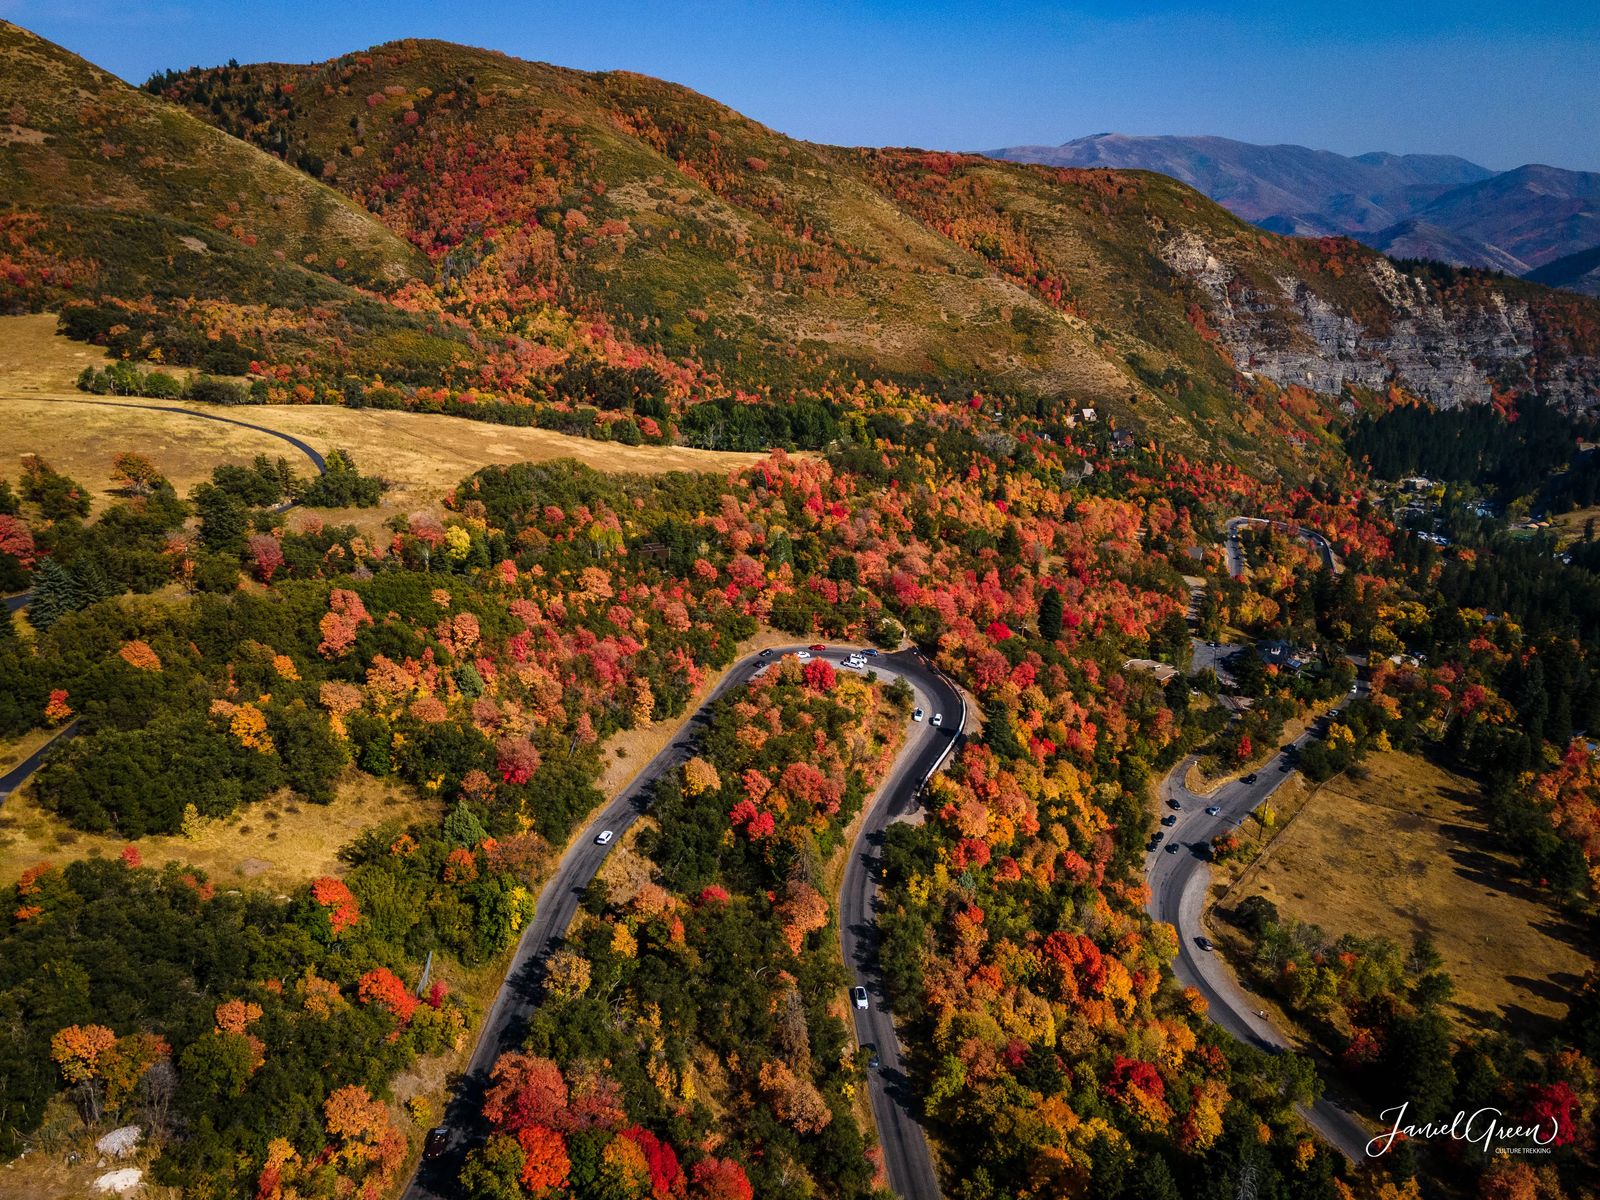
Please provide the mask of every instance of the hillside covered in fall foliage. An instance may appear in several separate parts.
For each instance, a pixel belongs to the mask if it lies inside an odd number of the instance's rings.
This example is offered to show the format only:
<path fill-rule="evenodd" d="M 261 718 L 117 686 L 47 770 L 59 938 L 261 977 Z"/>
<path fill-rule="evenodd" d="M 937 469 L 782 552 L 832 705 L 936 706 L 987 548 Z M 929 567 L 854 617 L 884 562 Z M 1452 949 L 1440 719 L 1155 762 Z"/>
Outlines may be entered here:
<path fill-rule="evenodd" d="M 1383 753 L 1434 757 L 1468 779 L 1499 854 L 1461 857 L 1473 887 L 1510 890 L 1590 951 L 1600 880 L 1600 549 L 1527 520 L 1600 495 L 1592 435 L 1600 319 L 1597 302 L 1471 272 L 1399 266 L 1349 241 L 1274 238 L 1161 176 L 798 143 L 678 86 L 627 74 L 586 74 L 437 42 L 399 42 L 311 66 L 269 64 L 163 74 L 139 92 L 12 25 L 0 25 L 0 308 L 58 311 L 62 329 L 119 357 L 82 375 L 82 390 L 224 405 L 341 404 L 548 426 L 612 441 L 759 451 L 713 472 L 604 473 L 566 461 L 481 466 L 432 504 L 385 509 L 382 454 L 318 447 L 310 480 L 282 461 L 220 462 L 182 495 L 131 431 L 106 505 L 38 452 L 0 470 L 0 748 L 20 774 L 0 813 L 0 847 L 46 845 L 0 880 L 0 1157 L 80 1174 L 107 1131 L 136 1124 L 147 1187 L 205 1200 L 380 1200 L 403 1193 L 440 1133 L 456 1147 L 441 1194 L 476 1200 L 880 1200 L 893 1184 L 875 1097 L 888 1087 L 927 1137 L 929 1168 L 951 1200 L 1593 1200 L 1600 1101 L 1600 974 L 1528 979 L 1564 1016 L 1447 1012 L 1453 984 L 1426 940 L 1300 924 L 1259 905 L 1235 913 L 1248 980 L 1298 1021 L 1304 1039 L 1283 1054 L 1231 1036 L 1173 968 L 1185 931 L 1151 916 L 1150 861 L 1181 850 L 1220 867 L 1250 855 L 1242 827 L 1164 848 L 1160 780 L 1193 767 L 1224 779 L 1293 773 L 1313 786 Z M 189 861 L 242 824 L 324 809 L 380 786 L 408 803 L 372 813 L 328 864 L 281 885 Z M 1307 1109 L 1327 1092 L 1370 1124 L 1400 1093 L 1426 1121 L 1490 1105 L 1541 1133 L 1548 1156 L 1493 1156 L 1419 1138 L 1350 1162 Z M 856 1031 L 840 877 L 866 813 L 895 779 L 914 813 L 870 839 L 881 895 L 863 928 L 900 1044 L 894 1078 Z M 536 975 L 506 977 L 564 864 L 594 858 Z M 965 698 L 942 714 L 839 648 L 913 653 Z M 529 1012 L 476 1081 L 461 1074 L 509 993 Z M 589 836 L 601 812 L 675 749 L 616 838 Z M 931 778 L 902 776 L 902 749 L 936 727 L 950 749 Z M 1292 761 L 1277 749 L 1303 729 L 1321 730 Z"/>
<path fill-rule="evenodd" d="M 881 389 L 991 401 L 1061 423 L 1087 409 L 1195 453 L 1218 453 L 1270 470 L 1301 470 L 1332 453 L 1340 404 L 1377 405 L 1392 391 L 1447 405 L 1540 392 L 1581 407 L 1600 381 L 1600 309 L 1594 301 L 1473 272 L 1402 274 L 1353 241 L 1280 239 L 1243 223 L 1192 190 L 1154 173 L 1037 168 L 971 156 L 827 147 L 787 138 L 685 88 L 627 73 L 588 74 L 439 42 L 398 42 L 312 66 L 238 65 L 153 77 L 143 95 L 9 25 L 5 100 L 15 129 L 1 145 L 9 241 L 0 306 L 61 308 L 64 330 L 130 356 L 245 377 L 253 402 L 310 401 L 441 410 L 622 440 L 673 441 L 729 449 L 824 445 L 850 415 L 882 405 Z M 86 189 L 70 182 L 102 164 L 122 183 Z M 212 126 L 234 135 L 195 177 Z M 97 232 L 109 221 L 125 229 L 112 250 Z"/>

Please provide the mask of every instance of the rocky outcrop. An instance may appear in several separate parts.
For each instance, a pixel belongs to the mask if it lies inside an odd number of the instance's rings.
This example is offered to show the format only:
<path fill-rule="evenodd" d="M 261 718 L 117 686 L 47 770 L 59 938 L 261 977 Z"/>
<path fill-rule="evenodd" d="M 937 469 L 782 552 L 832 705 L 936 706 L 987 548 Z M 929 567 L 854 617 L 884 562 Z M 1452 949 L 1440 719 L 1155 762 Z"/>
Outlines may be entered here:
<path fill-rule="evenodd" d="M 136 1151 L 143 1136 L 141 1128 L 136 1125 L 128 1125 L 110 1131 L 96 1141 L 96 1149 L 104 1156 L 114 1159 L 124 1158 Z"/>
<path fill-rule="evenodd" d="M 1282 386 L 1297 385 L 1336 396 L 1346 383 L 1378 391 L 1392 382 L 1442 408 L 1490 401 L 1494 387 L 1541 394 L 1554 403 L 1581 409 L 1600 405 L 1600 360 L 1590 356 L 1540 357 L 1540 333 L 1526 303 L 1491 288 L 1477 302 L 1442 301 L 1421 278 L 1403 272 L 1387 259 L 1375 258 L 1363 265 L 1376 319 L 1361 321 L 1300 279 L 1280 274 L 1270 287 L 1258 287 L 1190 230 L 1168 239 L 1160 248 L 1165 264 L 1197 285 L 1209 299 L 1209 319 L 1239 370 L 1260 375 Z"/>

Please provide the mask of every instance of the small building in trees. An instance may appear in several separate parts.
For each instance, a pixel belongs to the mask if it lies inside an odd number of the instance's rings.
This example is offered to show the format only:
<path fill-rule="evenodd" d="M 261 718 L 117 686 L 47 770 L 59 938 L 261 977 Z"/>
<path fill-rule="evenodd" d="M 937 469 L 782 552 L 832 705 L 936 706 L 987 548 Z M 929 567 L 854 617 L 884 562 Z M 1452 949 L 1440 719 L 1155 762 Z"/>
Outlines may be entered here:
<path fill-rule="evenodd" d="M 1300 651 L 1289 642 L 1282 640 L 1265 640 L 1257 643 L 1256 652 L 1263 664 L 1297 672 L 1305 665 L 1305 658 Z"/>

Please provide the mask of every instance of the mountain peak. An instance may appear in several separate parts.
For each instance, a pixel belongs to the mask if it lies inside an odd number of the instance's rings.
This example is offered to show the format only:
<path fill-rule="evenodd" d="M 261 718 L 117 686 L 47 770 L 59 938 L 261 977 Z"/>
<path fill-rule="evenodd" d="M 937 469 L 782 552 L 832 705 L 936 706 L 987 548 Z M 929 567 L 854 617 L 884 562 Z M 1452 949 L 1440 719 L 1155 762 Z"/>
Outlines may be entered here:
<path fill-rule="evenodd" d="M 1051 147 L 1014 147 L 991 152 L 998 159 L 1062 166 L 1091 166 L 1155 170 L 1187 183 L 1240 216 L 1275 232 L 1304 236 L 1345 235 L 1405 257 L 1434 257 L 1450 263 L 1519 273 L 1600 243 L 1600 176 L 1531 163 L 1499 174 L 1459 156 L 1371 151 L 1352 157 L 1296 145 L 1259 145 L 1216 136 L 1135 136 L 1099 133 Z"/>

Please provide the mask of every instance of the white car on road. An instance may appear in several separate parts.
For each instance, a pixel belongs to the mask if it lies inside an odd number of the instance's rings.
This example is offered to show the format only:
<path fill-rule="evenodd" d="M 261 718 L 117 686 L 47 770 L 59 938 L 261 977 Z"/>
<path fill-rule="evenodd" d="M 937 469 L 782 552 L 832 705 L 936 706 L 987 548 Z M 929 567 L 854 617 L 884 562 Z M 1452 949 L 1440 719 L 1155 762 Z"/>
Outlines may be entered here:
<path fill-rule="evenodd" d="M 597 834 L 594 840 L 597 845 L 604 846 L 609 845 L 615 837 L 614 830 L 606 829 Z"/>
<path fill-rule="evenodd" d="M 859 1010 L 866 1010 L 869 1006 L 868 994 L 866 988 L 859 985 L 853 988 L 852 994 L 854 1007 Z"/>

